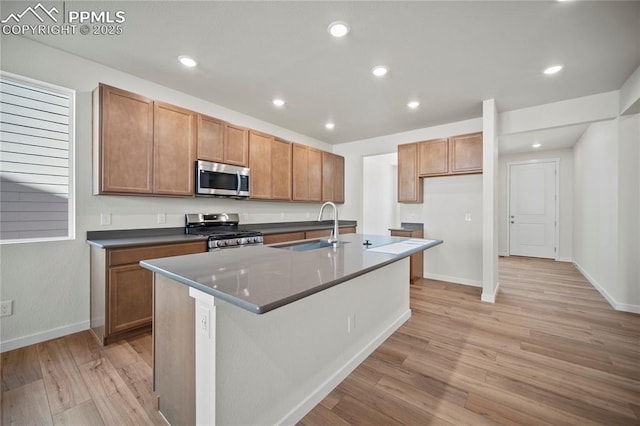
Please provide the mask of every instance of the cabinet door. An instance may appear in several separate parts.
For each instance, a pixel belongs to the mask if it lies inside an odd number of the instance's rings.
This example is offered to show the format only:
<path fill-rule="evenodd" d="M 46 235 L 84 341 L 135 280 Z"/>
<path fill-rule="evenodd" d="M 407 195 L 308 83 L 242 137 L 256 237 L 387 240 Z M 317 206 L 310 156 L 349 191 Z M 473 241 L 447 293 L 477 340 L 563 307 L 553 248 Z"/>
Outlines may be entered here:
<path fill-rule="evenodd" d="M 309 201 L 322 201 L 322 152 L 312 148 L 308 148 L 308 160 L 309 182 Z"/>
<path fill-rule="evenodd" d="M 271 150 L 271 181 L 272 185 L 271 190 L 271 195 L 272 199 L 283 200 L 291 200 L 292 184 L 291 178 L 292 166 L 292 151 L 291 144 L 285 141 L 276 139 L 271 142 L 272 149 Z"/>
<path fill-rule="evenodd" d="M 150 324 L 152 320 L 152 291 L 153 273 L 135 264 L 131 265 L 114 267 L 109 269 L 108 292 L 109 297 L 108 322 L 108 329 L 107 334 L 111 334 Z"/>
<path fill-rule="evenodd" d="M 339 203 L 344 203 L 344 177 L 345 169 L 344 157 L 338 155 L 334 155 L 334 202 Z"/>
<path fill-rule="evenodd" d="M 462 173 L 481 173 L 483 165 L 483 138 L 482 133 L 474 133 L 465 135 L 455 136 L 450 138 L 450 144 L 451 160 L 450 167 L 451 173 L 461 174 Z"/>
<path fill-rule="evenodd" d="M 293 200 L 298 201 L 307 201 L 309 198 L 309 182 L 308 159 L 308 150 L 304 145 L 293 144 L 292 151 L 292 160 L 293 164 L 292 169 L 292 178 Z"/>
<path fill-rule="evenodd" d="M 326 152 L 322 152 L 322 201 L 334 201 L 335 196 L 334 192 L 335 168 L 335 164 L 334 155 L 330 153 Z"/>
<path fill-rule="evenodd" d="M 223 121 L 210 117 L 202 115 L 198 115 L 197 138 L 197 159 L 215 162 L 224 162 L 224 128 L 225 124 Z"/>
<path fill-rule="evenodd" d="M 248 164 L 248 129 L 226 123 L 225 128 L 224 157 L 224 163 L 242 166 L 246 167 Z"/>
<path fill-rule="evenodd" d="M 418 145 L 419 176 L 439 175 L 448 174 L 449 170 L 448 145 L 448 139 L 444 138 L 445 139 L 439 139 L 420 142 Z"/>
<path fill-rule="evenodd" d="M 344 157 L 327 152 L 322 152 L 322 201 L 331 201 L 337 203 L 344 203 Z"/>
<path fill-rule="evenodd" d="M 135 94 L 101 84 L 94 95 L 94 114 L 96 118 L 94 132 L 95 143 L 99 155 L 98 162 L 95 166 L 97 188 L 93 188 L 95 193 L 151 193 L 153 189 L 153 129 L 154 118 L 153 101 Z"/>
<path fill-rule="evenodd" d="M 193 195 L 195 151 L 196 147 L 196 114 L 192 112 L 172 105 L 155 102 L 154 130 L 154 193 L 170 195 Z"/>
<path fill-rule="evenodd" d="M 418 176 L 417 164 L 418 150 L 418 143 L 406 144 L 398 145 L 398 190 L 397 192 L 398 202 L 411 203 L 421 203 L 423 196 L 423 188 L 422 181 Z"/>
<path fill-rule="evenodd" d="M 270 199 L 272 196 L 272 145 L 273 137 L 259 132 L 249 131 L 249 165 L 251 170 L 250 183 L 250 190 L 251 198 L 264 199 Z"/>

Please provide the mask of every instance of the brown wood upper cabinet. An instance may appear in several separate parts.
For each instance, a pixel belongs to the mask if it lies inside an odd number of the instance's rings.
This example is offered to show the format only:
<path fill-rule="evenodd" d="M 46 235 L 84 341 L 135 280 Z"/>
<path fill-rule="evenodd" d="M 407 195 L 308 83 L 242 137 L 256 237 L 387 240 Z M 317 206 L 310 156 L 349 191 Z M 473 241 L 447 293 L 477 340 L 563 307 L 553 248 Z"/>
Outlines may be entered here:
<path fill-rule="evenodd" d="M 165 103 L 155 102 L 154 109 L 154 193 L 166 195 L 194 195 L 194 180 L 193 176 L 196 148 L 196 120 L 197 116 L 194 112 Z"/>
<path fill-rule="evenodd" d="M 137 194 L 181 196 L 193 196 L 193 175 L 196 147 L 196 113 L 171 105 L 151 100 L 136 94 L 102 84 L 94 92 L 94 153 L 94 194 Z"/>
<path fill-rule="evenodd" d="M 422 203 L 423 197 L 423 185 L 422 181 L 419 177 L 418 168 L 418 143 L 404 144 L 398 146 L 398 169 L 397 194 L 398 202 L 405 203 Z"/>
<path fill-rule="evenodd" d="M 454 174 L 473 173 L 482 173 L 483 169 L 483 133 L 476 133 L 456 136 L 449 138 L 450 162 L 450 173 Z"/>
<path fill-rule="evenodd" d="M 100 84 L 93 93 L 94 135 L 94 194 L 123 193 L 152 194 L 153 190 L 154 102 L 142 96 L 112 87 Z"/>
<path fill-rule="evenodd" d="M 288 142 L 277 139 L 270 135 L 251 130 L 249 134 L 249 165 L 251 169 L 251 198 L 258 199 L 284 200 L 291 201 L 291 167 L 292 159 L 291 146 Z"/>
<path fill-rule="evenodd" d="M 482 173 L 482 132 L 477 133 L 460 135 L 447 138 L 431 140 L 418 143 L 418 171 L 420 177 L 439 176 L 457 174 Z"/>
<path fill-rule="evenodd" d="M 293 162 L 292 173 L 293 201 L 313 201 L 318 202 L 322 201 L 322 151 L 307 146 L 293 143 L 293 149 L 292 160 Z"/>
<path fill-rule="evenodd" d="M 218 119 L 200 114 L 198 118 L 197 151 L 197 159 L 230 164 L 246 167 L 248 164 L 248 129 L 230 124 Z"/>
<path fill-rule="evenodd" d="M 331 201 L 337 203 L 344 203 L 344 157 L 331 153 L 322 151 L 322 201 Z"/>

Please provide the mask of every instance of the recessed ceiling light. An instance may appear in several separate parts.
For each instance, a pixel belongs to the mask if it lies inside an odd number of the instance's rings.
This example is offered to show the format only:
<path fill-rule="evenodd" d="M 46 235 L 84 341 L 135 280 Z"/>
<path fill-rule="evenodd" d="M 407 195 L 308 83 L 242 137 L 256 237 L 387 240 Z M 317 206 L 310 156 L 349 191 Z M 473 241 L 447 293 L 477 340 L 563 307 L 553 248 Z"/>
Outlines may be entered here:
<path fill-rule="evenodd" d="M 420 103 L 419 101 L 411 101 L 407 103 L 407 107 L 411 108 L 412 109 L 417 109 L 415 108 L 419 107 Z"/>
<path fill-rule="evenodd" d="M 541 144 L 539 143 L 535 143 L 531 145 L 533 148 L 537 148 L 541 147 Z"/>
<path fill-rule="evenodd" d="M 275 98 L 277 99 L 272 99 L 274 100 L 272 102 L 275 106 L 280 107 L 284 106 L 285 102 L 283 99 Z"/>
<path fill-rule="evenodd" d="M 325 124 L 325 128 L 330 130 L 335 128 L 335 124 L 332 122 L 328 122 L 326 123 Z"/>
<path fill-rule="evenodd" d="M 349 25 L 345 22 L 339 21 L 334 21 L 336 22 L 332 22 L 328 27 L 328 30 L 331 35 L 337 38 L 343 37 L 349 33 L 350 29 Z"/>
<path fill-rule="evenodd" d="M 197 61 L 191 57 L 182 55 L 178 57 L 179 60 L 184 66 L 192 68 L 193 67 L 197 66 Z"/>
<path fill-rule="evenodd" d="M 388 68 L 385 66 L 379 65 L 381 66 L 375 66 L 372 70 L 373 75 L 380 77 L 386 75 L 388 72 Z"/>
<path fill-rule="evenodd" d="M 549 75 L 555 74 L 562 70 L 564 66 L 560 65 L 555 65 L 547 68 L 543 71 L 544 74 Z"/>

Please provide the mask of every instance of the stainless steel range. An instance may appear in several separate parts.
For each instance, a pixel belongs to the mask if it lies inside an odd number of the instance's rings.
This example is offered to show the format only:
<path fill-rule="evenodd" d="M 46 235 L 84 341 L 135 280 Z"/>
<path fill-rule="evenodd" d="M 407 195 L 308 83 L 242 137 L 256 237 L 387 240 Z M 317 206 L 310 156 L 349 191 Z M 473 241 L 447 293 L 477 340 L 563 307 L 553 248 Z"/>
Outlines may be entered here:
<path fill-rule="evenodd" d="M 239 247 L 249 245 L 263 244 L 262 232 L 243 229 L 238 226 L 239 222 L 239 217 L 237 213 L 214 213 L 212 214 L 185 214 L 185 234 L 208 236 L 208 251 L 226 248 Z"/>

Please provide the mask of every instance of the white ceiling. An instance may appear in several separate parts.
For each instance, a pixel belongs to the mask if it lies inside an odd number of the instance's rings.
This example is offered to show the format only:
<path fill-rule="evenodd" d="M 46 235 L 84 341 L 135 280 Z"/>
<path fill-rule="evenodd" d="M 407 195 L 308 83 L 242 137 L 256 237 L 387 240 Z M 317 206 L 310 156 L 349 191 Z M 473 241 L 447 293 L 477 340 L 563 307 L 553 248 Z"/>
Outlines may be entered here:
<path fill-rule="evenodd" d="M 119 36 L 37 36 L 31 38 L 58 48 L 329 143 L 342 143 L 481 116 L 481 100 L 495 98 L 499 109 L 505 111 L 618 89 L 640 63 L 640 2 L 587 1 L 437 2 L 358 1 L 320 2 L 224 2 L 203 1 L 67 2 L 66 10 L 125 11 L 126 18 Z M 327 32 L 328 23 L 337 20 L 348 21 L 352 32 L 342 39 L 332 38 Z M 197 69 L 187 70 L 177 62 L 178 55 L 191 55 L 199 61 Z M 541 74 L 543 67 L 558 63 L 566 65 L 561 74 L 552 77 Z M 387 64 L 391 72 L 382 79 L 371 76 L 370 69 L 377 64 Z M 24 9 L 25 3 L 2 2 L 2 15 Z M 407 110 L 406 103 L 415 98 L 422 104 L 416 111 Z M 283 108 L 275 108 L 270 101 L 279 96 L 288 102 Z M 323 127 L 326 120 L 335 121 L 335 129 L 328 131 Z"/>
<path fill-rule="evenodd" d="M 559 128 L 547 129 L 523 133 L 515 134 L 503 135 L 499 137 L 499 146 L 498 151 L 500 155 L 506 155 L 541 150 L 546 150 L 567 149 L 573 147 L 586 130 L 589 124 L 578 124 L 580 125 L 567 126 Z M 541 147 L 535 148 L 531 147 L 535 143 L 539 143 Z"/>

